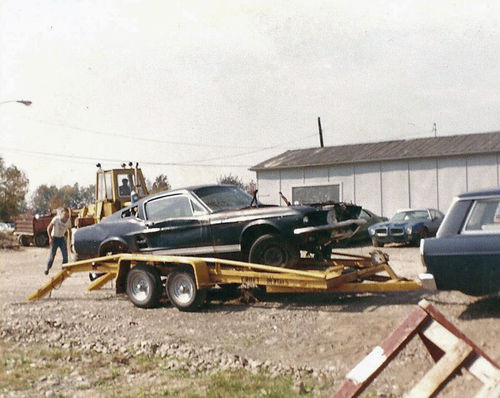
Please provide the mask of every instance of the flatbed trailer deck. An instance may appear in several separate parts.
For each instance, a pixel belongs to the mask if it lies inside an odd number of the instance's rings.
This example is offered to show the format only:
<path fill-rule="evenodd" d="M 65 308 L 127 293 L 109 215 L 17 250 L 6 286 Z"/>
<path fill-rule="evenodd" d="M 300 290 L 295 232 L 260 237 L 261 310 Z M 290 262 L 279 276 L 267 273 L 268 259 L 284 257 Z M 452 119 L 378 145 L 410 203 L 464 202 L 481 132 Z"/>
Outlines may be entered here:
<path fill-rule="evenodd" d="M 78 272 L 97 272 L 103 274 L 88 286 L 88 290 L 99 289 L 112 280 L 116 280 L 115 287 L 117 293 L 126 293 L 131 301 L 137 306 L 145 308 L 157 306 L 164 290 L 171 303 L 181 311 L 195 311 L 205 302 L 207 289 L 217 286 L 231 285 L 262 286 L 270 293 L 339 292 L 360 292 L 405 291 L 428 289 L 435 289 L 432 276 L 424 273 L 417 281 L 398 277 L 388 263 L 388 255 L 380 251 L 374 251 L 369 257 L 336 253 L 332 254 L 342 256 L 328 261 L 316 262 L 303 259 L 298 263 L 296 268 L 283 268 L 224 259 L 124 253 L 90 259 L 63 265 L 62 270 L 57 273 L 45 285 L 29 296 L 29 300 L 40 299 L 62 284 L 65 279 Z"/>

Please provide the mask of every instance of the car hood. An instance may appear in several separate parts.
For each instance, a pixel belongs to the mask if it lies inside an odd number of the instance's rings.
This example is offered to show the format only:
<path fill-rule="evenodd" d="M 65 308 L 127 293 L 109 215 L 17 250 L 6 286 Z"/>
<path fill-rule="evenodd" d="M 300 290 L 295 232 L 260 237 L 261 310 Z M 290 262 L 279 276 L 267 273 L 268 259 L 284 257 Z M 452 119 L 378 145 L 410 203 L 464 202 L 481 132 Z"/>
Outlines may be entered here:
<path fill-rule="evenodd" d="M 389 222 L 378 223 L 371 226 L 370 225 L 370 229 L 374 229 L 382 227 L 396 228 L 400 228 L 413 227 L 423 223 L 423 221 L 409 221 L 407 222 L 401 222 L 397 223 Z"/>
<path fill-rule="evenodd" d="M 294 216 L 301 215 L 312 212 L 322 212 L 308 206 L 264 206 L 262 207 L 256 207 L 234 210 L 229 210 L 217 212 L 212 214 L 212 219 L 223 219 L 236 217 L 237 218 L 241 217 L 248 218 L 257 218 L 273 216 L 281 217 L 286 216 Z"/>

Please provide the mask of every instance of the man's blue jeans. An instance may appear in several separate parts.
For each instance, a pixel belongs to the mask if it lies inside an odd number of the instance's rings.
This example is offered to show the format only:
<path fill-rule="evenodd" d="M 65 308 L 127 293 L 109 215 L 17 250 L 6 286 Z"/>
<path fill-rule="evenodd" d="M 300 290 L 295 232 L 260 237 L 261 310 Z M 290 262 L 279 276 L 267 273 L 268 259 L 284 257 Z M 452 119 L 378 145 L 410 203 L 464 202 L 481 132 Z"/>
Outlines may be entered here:
<path fill-rule="evenodd" d="M 47 263 L 47 268 L 46 266 L 47 272 L 52 267 L 54 259 L 56 254 L 57 248 L 60 248 L 62 254 L 63 260 L 63 264 L 67 263 L 68 262 L 68 258 L 66 241 L 64 237 L 53 237 L 53 243 L 52 241 L 50 256 Z"/>

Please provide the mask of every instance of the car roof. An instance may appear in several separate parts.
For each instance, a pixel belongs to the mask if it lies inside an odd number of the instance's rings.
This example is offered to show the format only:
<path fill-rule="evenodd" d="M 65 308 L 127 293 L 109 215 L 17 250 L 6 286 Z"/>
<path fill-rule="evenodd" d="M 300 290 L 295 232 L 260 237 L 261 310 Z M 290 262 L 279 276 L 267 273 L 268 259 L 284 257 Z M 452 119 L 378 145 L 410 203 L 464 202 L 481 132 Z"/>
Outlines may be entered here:
<path fill-rule="evenodd" d="M 435 209 L 427 208 L 405 208 L 403 209 L 398 209 L 396 212 L 396 213 L 412 211 L 424 211 L 433 210 Z"/>
<path fill-rule="evenodd" d="M 463 193 L 457 196 L 458 199 L 471 199 L 481 197 L 496 197 L 500 196 L 500 190 L 499 188 L 495 188 L 493 189 L 481 190 Z"/>
<path fill-rule="evenodd" d="M 155 193 L 142 198 L 133 205 L 135 205 L 138 203 L 142 203 L 156 197 L 164 196 L 166 194 L 174 194 L 179 193 L 192 192 L 202 188 L 219 187 L 236 187 L 235 185 L 223 184 L 204 184 L 202 185 L 197 185 L 180 188 L 173 189 L 171 190 L 167 190 Z"/>

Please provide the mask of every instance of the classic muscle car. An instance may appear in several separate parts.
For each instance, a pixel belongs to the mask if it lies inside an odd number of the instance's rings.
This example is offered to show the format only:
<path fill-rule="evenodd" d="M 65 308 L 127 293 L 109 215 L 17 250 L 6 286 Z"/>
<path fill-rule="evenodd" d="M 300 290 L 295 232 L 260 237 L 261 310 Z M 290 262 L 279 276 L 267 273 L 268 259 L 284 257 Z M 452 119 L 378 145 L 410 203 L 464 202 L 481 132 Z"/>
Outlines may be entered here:
<path fill-rule="evenodd" d="M 461 194 L 455 198 L 435 238 L 422 240 L 420 248 L 423 262 L 429 273 L 433 274 L 438 289 L 445 290 L 458 290 L 470 295 L 482 295 L 500 292 L 500 189 Z"/>
<path fill-rule="evenodd" d="M 443 219 L 444 215 L 438 210 L 426 208 L 427 209 L 411 209 L 398 211 L 388 222 L 376 224 L 369 227 L 368 231 L 374 247 L 380 247 L 387 243 L 402 243 L 419 245 L 421 239 L 435 235 Z"/>
<path fill-rule="evenodd" d="M 296 263 L 302 250 L 314 253 L 316 257 L 329 258 L 333 242 L 352 236 L 365 221 L 358 218 L 361 208 L 353 205 L 338 205 L 328 211 L 306 206 L 290 206 L 284 207 L 263 205 L 239 187 L 224 185 L 206 185 L 168 191 L 146 197 L 106 218 L 98 224 L 78 229 L 74 235 L 74 249 L 78 259 L 105 255 L 110 253 L 127 252 L 221 257 L 277 266 L 291 266 Z"/>

